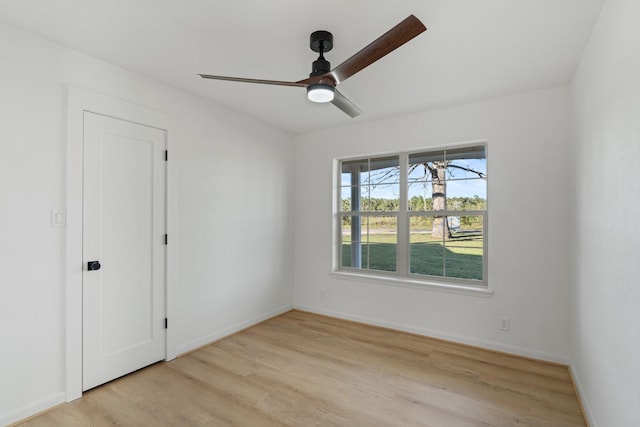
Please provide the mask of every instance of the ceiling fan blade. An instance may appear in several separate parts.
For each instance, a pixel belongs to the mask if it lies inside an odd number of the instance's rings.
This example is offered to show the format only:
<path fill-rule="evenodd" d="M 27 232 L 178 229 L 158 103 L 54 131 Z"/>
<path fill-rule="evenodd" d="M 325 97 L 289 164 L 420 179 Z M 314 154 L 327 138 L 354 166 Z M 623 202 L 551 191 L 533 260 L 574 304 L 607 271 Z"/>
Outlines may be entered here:
<path fill-rule="evenodd" d="M 230 81 L 250 83 L 267 84 L 271 85 L 288 86 L 301 87 L 305 87 L 308 85 L 300 82 L 279 81 L 275 80 L 270 80 L 254 79 L 233 77 L 223 76 L 210 75 L 206 74 L 197 74 L 201 77 L 207 79 L 221 80 Z"/>
<path fill-rule="evenodd" d="M 398 48 L 426 30 L 426 28 L 422 22 L 412 14 L 387 32 L 345 61 L 330 72 L 338 84 Z"/>
<path fill-rule="evenodd" d="M 334 105 L 347 114 L 351 117 L 354 118 L 364 113 L 354 104 L 341 93 L 337 90 L 334 90 L 334 99 L 330 102 Z"/>

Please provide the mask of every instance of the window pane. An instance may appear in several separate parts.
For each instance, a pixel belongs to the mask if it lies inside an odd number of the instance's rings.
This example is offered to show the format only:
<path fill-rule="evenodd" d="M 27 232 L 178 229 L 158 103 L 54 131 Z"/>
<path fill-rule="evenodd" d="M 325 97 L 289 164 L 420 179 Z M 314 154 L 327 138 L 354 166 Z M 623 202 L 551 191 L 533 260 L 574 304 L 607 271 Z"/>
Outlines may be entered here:
<path fill-rule="evenodd" d="M 476 159 L 486 159 L 486 147 L 483 145 L 478 145 L 476 146 L 464 147 L 445 149 L 445 160 L 449 161 L 453 161 L 463 159 L 463 160 Z"/>
<path fill-rule="evenodd" d="M 374 185 L 382 183 L 397 183 L 399 180 L 399 156 L 389 156 L 391 157 L 375 158 L 370 160 L 370 184 Z"/>
<path fill-rule="evenodd" d="M 396 271 L 397 233 L 397 218 L 394 216 L 373 216 L 369 218 L 369 232 L 368 237 L 369 249 L 368 254 L 369 258 L 368 263 L 368 268 L 372 270 Z"/>
<path fill-rule="evenodd" d="M 486 210 L 486 181 L 482 179 L 468 179 L 470 180 L 447 181 L 446 187 L 447 201 L 447 210 Z"/>
<path fill-rule="evenodd" d="M 460 179 L 481 178 L 486 177 L 486 159 L 464 159 L 462 160 L 453 160 L 447 161 L 448 169 L 447 179 Z"/>
<path fill-rule="evenodd" d="M 360 183 L 364 183 L 368 176 L 368 159 L 358 159 L 360 160 L 342 161 L 341 164 L 341 185 L 357 185 L 360 178 Z"/>
<path fill-rule="evenodd" d="M 482 240 L 483 234 L 483 216 L 460 216 L 460 233 L 465 235 L 469 237 L 474 237 L 475 240 Z"/>
<path fill-rule="evenodd" d="M 368 186 L 364 186 L 362 187 L 351 187 L 355 189 L 359 189 L 360 193 L 360 199 L 359 206 L 353 206 L 353 210 L 362 211 L 370 211 L 370 196 L 369 191 L 370 191 Z M 357 196 L 356 198 L 353 200 L 357 200 Z"/>
<path fill-rule="evenodd" d="M 446 277 L 465 279 L 482 280 L 483 276 L 482 248 L 463 248 L 447 247 L 445 267 Z"/>
<path fill-rule="evenodd" d="M 397 211 L 399 208 L 399 190 L 400 192 L 399 184 L 386 184 L 380 185 L 372 186 L 370 190 L 370 202 L 369 211 Z"/>
<path fill-rule="evenodd" d="M 437 276 L 444 276 L 444 248 L 442 238 L 434 237 L 434 234 L 442 234 L 433 232 L 434 226 L 437 227 L 434 217 L 426 216 L 410 216 L 410 273 Z M 442 222 L 440 222 L 440 229 L 442 226 Z"/>
<path fill-rule="evenodd" d="M 448 197 L 469 197 L 478 196 L 484 199 L 486 198 L 486 180 L 480 178 L 476 179 L 454 180 L 446 180 L 446 192 Z"/>
<path fill-rule="evenodd" d="M 414 211 L 432 211 L 433 209 L 432 189 L 433 187 L 431 182 L 414 182 L 409 185 L 408 190 L 408 196 L 409 210 Z"/>
<path fill-rule="evenodd" d="M 430 233 L 432 229 L 433 225 L 433 216 L 410 216 L 410 228 L 412 233 L 421 234 Z M 415 236 L 418 238 L 420 236 Z"/>
<path fill-rule="evenodd" d="M 396 271 L 397 231 L 397 218 L 393 216 L 376 216 L 372 217 L 346 216 L 341 219 L 341 237 L 342 241 L 341 266 L 364 269 L 388 271 Z"/>
<path fill-rule="evenodd" d="M 445 153 L 442 149 L 438 151 L 410 154 L 409 159 L 408 180 L 409 184 L 417 181 L 420 182 L 431 181 L 439 179 L 444 180 L 444 171 L 446 170 L 441 168 L 444 163 Z M 440 166 L 440 170 L 438 173 L 438 166 Z"/>
<path fill-rule="evenodd" d="M 418 164 L 409 165 L 408 174 L 408 180 L 410 184 L 417 181 L 423 182 L 424 181 L 431 181 L 432 179 L 431 175 L 428 168 L 424 164 L 416 163 Z"/>
<path fill-rule="evenodd" d="M 411 167 L 412 165 L 421 164 L 439 161 L 445 161 L 445 154 L 444 150 L 437 150 L 437 151 L 409 154 L 409 166 Z"/>
<path fill-rule="evenodd" d="M 358 216 L 345 216 L 341 218 L 341 266 L 346 267 L 362 268 L 363 260 L 367 260 L 366 248 L 367 218 Z M 365 253 L 363 255 L 363 248 Z"/>
<path fill-rule="evenodd" d="M 486 184 L 486 148 L 483 146 L 473 146 L 446 150 L 445 154 L 447 169 L 446 180 L 447 210 L 486 210 Z"/>
<path fill-rule="evenodd" d="M 340 207 L 340 211 L 343 212 L 347 212 L 352 210 L 351 199 L 351 187 L 343 187 L 340 189 L 341 193 L 340 199 L 341 199 Z"/>
<path fill-rule="evenodd" d="M 358 212 L 364 211 L 369 209 L 369 187 L 342 187 L 340 190 L 340 212 L 347 212 L 351 211 Z M 351 197 L 354 191 L 355 198 Z M 353 203 L 354 200 L 360 203 Z M 360 192 L 360 197 L 358 197 L 358 192 Z"/>
<path fill-rule="evenodd" d="M 463 216 L 459 217 L 459 228 L 451 230 L 451 237 L 445 241 L 445 275 L 448 277 L 481 280 L 483 279 L 483 220 L 482 216 Z"/>
<path fill-rule="evenodd" d="M 365 187 L 341 187 L 341 199 L 340 208 L 342 212 L 355 211 L 365 211 L 369 210 L 370 203 L 369 202 L 369 189 L 366 185 Z M 358 205 L 353 203 L 354 200 L 359 201 Z M 360 193 L 360 197 L 358 197 L 358 192 Z"/>

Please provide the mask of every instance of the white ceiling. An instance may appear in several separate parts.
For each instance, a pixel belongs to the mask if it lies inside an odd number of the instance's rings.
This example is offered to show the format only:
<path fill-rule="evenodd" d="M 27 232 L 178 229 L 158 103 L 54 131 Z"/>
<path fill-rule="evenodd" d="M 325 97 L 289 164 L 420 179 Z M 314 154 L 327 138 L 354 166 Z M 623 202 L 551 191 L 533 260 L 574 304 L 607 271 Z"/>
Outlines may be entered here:
<path fill-rule="evenodd" d="M 577 64 L 604 0 L 398 0 L 390 1 L 354 0 L 326 0 L 315 2 L 294 0 L 0 0 L 0 20 L 98 58 L 209 99 L 290 132 L 299 133 L 462 103 L 568 83 Z M 364 116 L 352 119 L 332 105 L 319 105 L 308 102 L 303 88 L 272 86 L 200 79 L 195 73 L 202 73 L 277 80 L 299 80 L 307 77 L 317 56 L 309 47 L 309 33 L 321 29 L 333 32 L 335 48 L 325 56 L 334 67 L 411 14 L 415 15 L 429 28 L 426 32 L 341 84 L 340 91 L 364 111 Z"/>

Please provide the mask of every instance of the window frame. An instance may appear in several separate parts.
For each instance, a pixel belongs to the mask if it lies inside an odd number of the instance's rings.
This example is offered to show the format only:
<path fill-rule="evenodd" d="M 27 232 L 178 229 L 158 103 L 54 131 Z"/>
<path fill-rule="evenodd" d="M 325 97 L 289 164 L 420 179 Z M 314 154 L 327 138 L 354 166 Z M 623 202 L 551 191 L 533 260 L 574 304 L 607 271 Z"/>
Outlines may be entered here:
<path fill-rule="evenodd" d="M 388 284 L 421 288 L 436 288 L 459 293 L 481 294 L 487 296 L 493 293 L 488 286 L 489 281 L 488 260 L 489 175 L 488 144 L 486 139 L 459 144 L 415 149 L 397 152 L 380 153 L 346 157 L 334 159 L 333 190 L 334 197 L 333 220 L 334 236 L 332 264 L 332 273 L 340 278 L 372 280 Z M 486 187 L 485 210 L 467 210 L 412 211 L 409 207 L 409 180 L 408 176 L 409 158 L 412 154 L 468 148 L 483 145 L 487 170 L 484 178 Z M 429 275 L 410 272 L 411 248 L 410 220 L 418 216 L 482 216 L 483 237 L 482 252 L 482 280 Z M 342 163 L 350 161 L 371 161 L 378 157 L 399 156 L 399 209 L 395 211 L 342 211 Z M 396 271 L 375 270 L 346 266 L 342 266 L 342 221 L 344 217 L 371 217 L 374 216 L 396 216 L 397 225 L 396 242 Z"/>

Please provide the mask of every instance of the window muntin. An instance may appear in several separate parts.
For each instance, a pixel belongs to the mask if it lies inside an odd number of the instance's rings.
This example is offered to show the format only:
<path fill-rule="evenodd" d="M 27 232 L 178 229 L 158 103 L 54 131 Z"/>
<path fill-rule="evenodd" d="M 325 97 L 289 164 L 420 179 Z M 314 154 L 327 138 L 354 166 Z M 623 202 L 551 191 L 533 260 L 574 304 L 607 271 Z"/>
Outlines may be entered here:
<path fill-rule="evenodd" d="M 420 280 L 432 280 L 486 286 L 487 169 L 485 144 L 469 146 L 340 161 L 340 211 L 338 215 L 340 221 L 339 270 L 380 272 Z M 360 203 L 352 206 L 351 200 L 358 195 Z M 353 240 L 351 236 L 354 232 L 360 240 Z"/>

